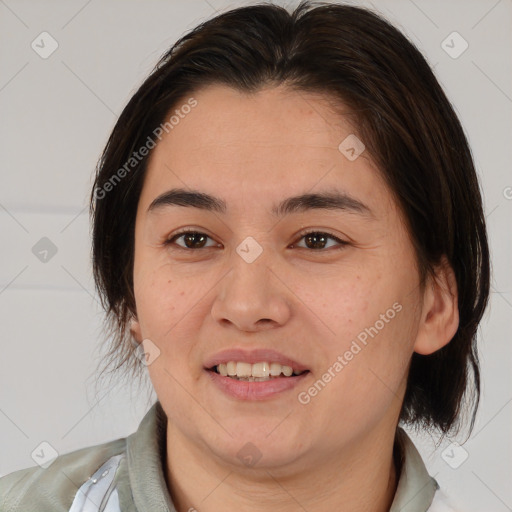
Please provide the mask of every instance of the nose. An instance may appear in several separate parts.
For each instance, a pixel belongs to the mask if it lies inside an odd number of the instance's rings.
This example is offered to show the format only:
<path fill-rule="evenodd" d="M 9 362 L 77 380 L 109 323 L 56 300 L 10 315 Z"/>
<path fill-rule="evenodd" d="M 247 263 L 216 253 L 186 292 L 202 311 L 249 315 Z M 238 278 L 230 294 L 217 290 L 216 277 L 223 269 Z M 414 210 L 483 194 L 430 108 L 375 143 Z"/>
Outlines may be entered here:
<path fill-rule="evenodd" d="M 217 294 L 212 305 L 211 314 L 216 321 L 227 326 L 231 325 L 242 331 L 260 331 L 274 328 L 284 325 L 291 316 L 292 295 L 277 271 L 270 268 L 271 257 L 269 249 L 265 249 L 255 261 L 249 262 L 243 259 L 237 252 L 233 251 L 231 270 L 225 276 L 218 284 Z"/>

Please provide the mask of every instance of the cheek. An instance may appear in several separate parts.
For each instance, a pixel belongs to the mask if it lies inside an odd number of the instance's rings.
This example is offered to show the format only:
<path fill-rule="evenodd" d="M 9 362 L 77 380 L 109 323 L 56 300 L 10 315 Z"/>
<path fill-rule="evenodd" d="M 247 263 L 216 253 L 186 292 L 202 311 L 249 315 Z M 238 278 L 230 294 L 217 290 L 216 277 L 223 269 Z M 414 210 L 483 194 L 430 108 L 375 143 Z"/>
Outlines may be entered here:
<path fill-rule="evenodd" d="M 358 333 L 377 320 L 381 309 L 391 301 L 391 297 L 380 284 L 379 274 L 369 273 L 365 275 L 351 271 L 339 276 L 328 281 L 328 287 L 324 286 L 323 292 L 320 296 L 320 300 L 316 300 L 315 309 L 328 327 L 331 334 L 326 340 L 331 349 L 343 350 Z M 310 303 L 314 304 L 313 298 Z"/>
<path fill-rule="evenodd" d="M 172 279 L 164 279 L 154 271 L 145 273 L 135 274 L 134 281 L 134 289 L 139 319 L 146 327 L 151 327 L 158 324 L 167 316 L 168 321 L 173 315 L 177 301 L 175 296 L 176 290 L 172 290 Z"/>
<path fill-rule="evenodd" d="M 149 369 L 152 380 L 164 378 L 169 386 L 167 372 L 179 378 L 181 382 L 197 379 L 202 371 L 197 347 L 200 337 L 200 328 L 208 317 L 211 307 L 211 289 L 214 283 L 208 284 L 205 273 L 200 271 L 184 275 L 168 263 L 160 264 L 154 262 L 138 269 L 134 276 L 134 285 L 138 316 L 142 336 L 154 342 L 160 351 L 160 357 Z"/>
<path fill-rule="evenodd" d="M 369 272 L 364 276 L 360 274 L 345 280 L 336 287 L 332 287 L 329 294 L 322 299 L 322 314 L 333 335 L 325 338 L 323 343 L 328 359 L 324 364 L 326 371 L 338 362 L 334 372 L 342 378 L 336 379 L 340 387 L 351 390 L 356 394 L 369 395 L 372 382 L 377 383 L 380 378 L 394 390 L 398 388 L 412 351 L 416 321 L 414 310 L 414 299 L 406 289 L 403 282 L 392 277 L 391 273 Z"/>
<path fill-rule="evenodd" d="M 134 275 L 134 289 L 138 316 L 143 336 L 152 340 L 164 349 L 168 350 L 170 344 L 166 341 L 175 338 L 186 323 L 188 315 L 193 308 L 195 295 L 198 291 L 197 283 L 190 281 L 181 282 L 174 278 L 169 265 L 151 268 L 149 264 L 145 269 L 137 269 Z"/>
<path fill-rule="evenodd" d="M 193 349 L 195 337 L 193 331 L 193 327 L 198 305 L 196 295 L 202 290 L 193 282 L 182 283 L 170 276 L 170 270 L 164 267 L 145 274 L 139 274 L 138 284 L 135 288 L 136 294 L 137 310 L 143 338 L 148 339 L 158 347 L 158 357 L 147 367 L 149 375 L 158 396 L 175 403 L 183 399 L 182 392 L 182 386 L 189 387 L 190 378 L 197 378 L 197 363 L 194 367 Z"/>
<path fill-rule="evenodd" d="M 410 341 L 411 320 L 397 301 L 391 303 L 387 300 L 381 300 L 374 296 L 366 303 L 366 314 L 363 306 L 360 312 L 354 311 L 351 320 L 344 325 L 339 324 L 337 341 L 329 344 L 327 363 L 320 368 L 310 388 L 303 391 L 310 395 L 316 415 L 323 422 L 327 439 L 339 435 L 341 425 L 345 425 L 341 429 L 345 431 L 355 426 L 362 430 L 369 428 L 393 410 L 398 414 L 401 405 L 408 365 L 412 352 Z M 382 307 L 375 306 L 378 301 Z M 363 298 L 360 305 L 365 303 Z"/>

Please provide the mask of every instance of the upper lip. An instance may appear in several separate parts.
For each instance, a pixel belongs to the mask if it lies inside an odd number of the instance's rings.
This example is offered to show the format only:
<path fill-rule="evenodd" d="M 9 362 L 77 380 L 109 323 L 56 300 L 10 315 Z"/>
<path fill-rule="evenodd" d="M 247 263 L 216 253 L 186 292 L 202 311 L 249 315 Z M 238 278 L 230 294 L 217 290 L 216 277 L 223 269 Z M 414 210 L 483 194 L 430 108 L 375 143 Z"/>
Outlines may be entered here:
<path fill-rule="evenodd" d="M 281 353 L 271 349 L 262 348 L 250 350 L 233 348 L 221 351 L 208 358 L 205 363 L 205 368 L 209 369 L 222 363 L 226 363 L 230 361 L 252 363 L 252 364 L 260 362 L 278 363 L 285 366 L 289 366 L 296 372 L 301 372 L 309 369 L 308 367 L 288 357 Z"/>

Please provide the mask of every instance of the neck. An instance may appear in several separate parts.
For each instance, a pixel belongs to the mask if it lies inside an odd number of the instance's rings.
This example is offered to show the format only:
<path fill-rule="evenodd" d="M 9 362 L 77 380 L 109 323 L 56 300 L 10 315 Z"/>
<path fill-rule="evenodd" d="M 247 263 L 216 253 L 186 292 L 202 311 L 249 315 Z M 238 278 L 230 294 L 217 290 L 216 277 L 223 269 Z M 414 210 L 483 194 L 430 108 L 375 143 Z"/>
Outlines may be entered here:
<path fill-rule="evenodd" d="M 370 432 L 351 443 L 349 447 L 336 452 L 307 457 L 293 463 L 293 469 L 288 466 L 265 468 L 241 468 L 218 460 L 181 435 L 168 422 L 167 431 L 167 482 L 177 512 L 199 511 L 210 512 L 224 509 L 231 510 L 258 511 L 270 509 L 281 512 L 296 511 L 301 509 L 311 511 L 336 510 L 340 512 L 389 512 L 396 491 L 399 475 L 394 463 L 393 450 L 395 435 L 394 430 L 383 433 Z"/>

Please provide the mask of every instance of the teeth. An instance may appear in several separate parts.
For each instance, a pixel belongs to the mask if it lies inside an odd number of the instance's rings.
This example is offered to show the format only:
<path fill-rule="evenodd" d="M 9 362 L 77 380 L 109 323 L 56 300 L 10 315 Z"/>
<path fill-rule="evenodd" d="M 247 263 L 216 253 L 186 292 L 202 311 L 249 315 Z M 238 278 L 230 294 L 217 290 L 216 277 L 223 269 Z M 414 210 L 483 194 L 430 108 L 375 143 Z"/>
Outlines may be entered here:
<path fill-rule="evenodd" d="M 273 376 L 279 376 L 281 372 L 282 365 L 281 365 L 278 363 L 271 363 L 270 366 L 270 375 Z"/>
<path fill-rule="evenodd" d="M 251 377 L 252 375 L 252 365 L 249 363 L 241 362 L 237 362 L 236 365 L 236 376 L 239 377 Z"/>
<path fill-rule="evenodd" d="M 273 377 L 277 377 L 282 374 L 287 377 L 292 376 L 294 373 L 292 367 L 273 362 L 260 362 L 252 364 L 244 362 L 229 361 L 229 362 L 220 364 L 216 366 L 216 370 L 220 375 L 238 378 L 252 381 L 254 380 L 259 381 L 268 380 Z"/>
<path fill-rule="evenodd" d="M 292 375 L 293 371 L 291 367 L 287 366 L 283 366 L 282 369 L 282 373 L 287 377 Z"/>
<path fill-rule="evenodd" d="M 260 362 L 262 363 L 258 363 L 252 364 L 251 373 L 252 377 L 268 377 L 270 373 L 270 369 L 269 364 L 265 362 Z"/>
<path fill-rule="evenodd" d="M 231 362 L 233 361 L 229 362 L 228 361 L 227 365 L 221 365 L 225 367 L 226 367 L 227 375 L 232 376 L 236 376 L 236 372 L 237 368 L 236 362 Z M 220 364 L 219 367 L 221 366 Z"/>

